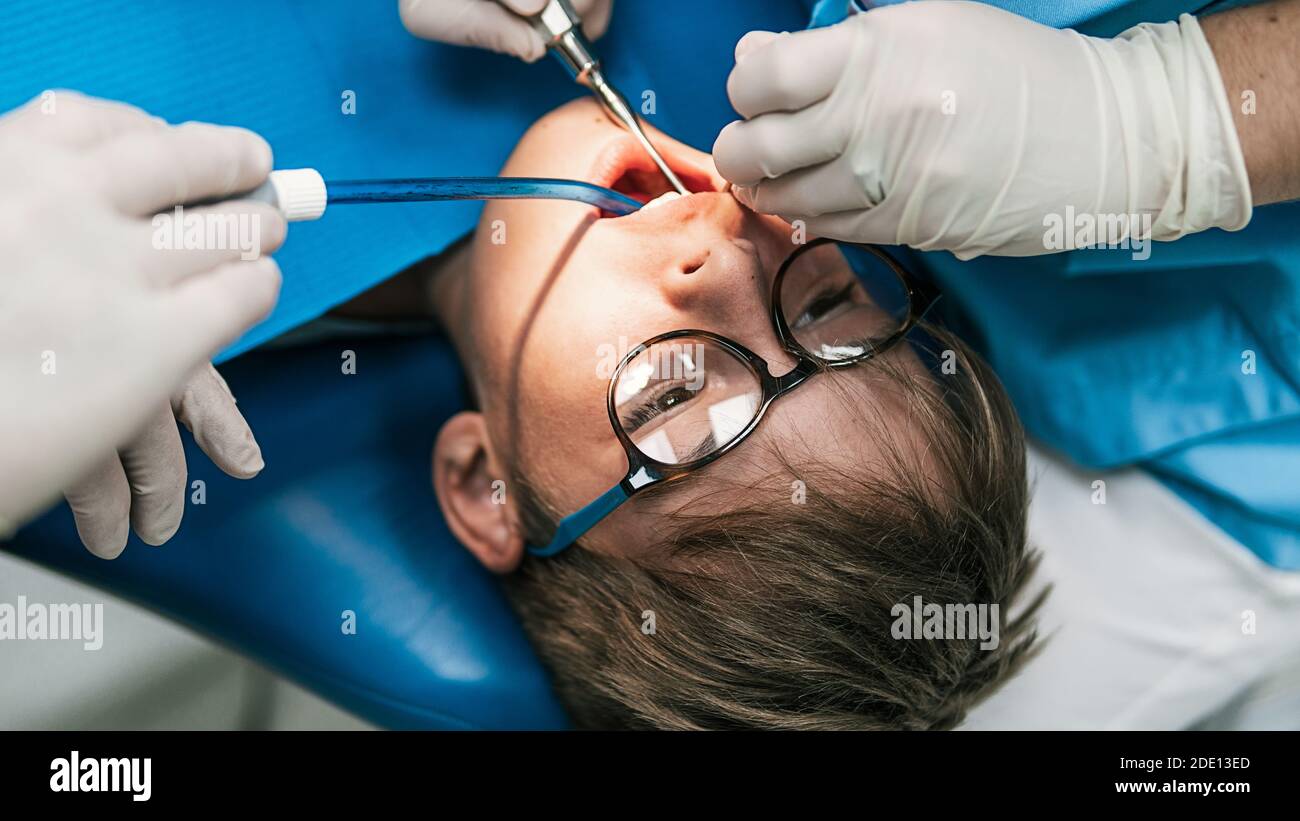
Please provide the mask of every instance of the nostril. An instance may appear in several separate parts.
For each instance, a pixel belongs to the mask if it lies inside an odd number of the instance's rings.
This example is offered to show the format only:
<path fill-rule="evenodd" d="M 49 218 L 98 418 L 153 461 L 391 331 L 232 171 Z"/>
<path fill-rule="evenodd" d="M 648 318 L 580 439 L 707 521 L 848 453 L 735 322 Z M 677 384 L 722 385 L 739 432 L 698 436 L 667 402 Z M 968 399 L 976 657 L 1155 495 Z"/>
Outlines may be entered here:
<path fill-rule="evenodd" d="M 682 273 L 688 275 L 696 273 L 707 261 L 709 257 L 708 251 L 705 251 L 698 260 L 685 264 L 682 269 Z"/>

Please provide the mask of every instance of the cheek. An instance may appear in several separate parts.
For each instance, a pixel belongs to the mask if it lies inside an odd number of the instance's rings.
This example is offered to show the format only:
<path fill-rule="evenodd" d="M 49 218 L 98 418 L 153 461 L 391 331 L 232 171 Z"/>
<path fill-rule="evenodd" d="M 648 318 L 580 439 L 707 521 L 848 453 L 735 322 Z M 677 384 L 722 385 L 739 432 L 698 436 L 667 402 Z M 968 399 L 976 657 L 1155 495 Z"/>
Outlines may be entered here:
<path fill-rule="evenodd" d="M 572 253 L 585 228 L 596 219 L 590 206 L 574 203 L 545 200 L 491 201 L 484 210 L 475 233 L 476 254 L 492 261 L 495 270 L 517 274 L 521 270 L 546 270 Z"/>
<path fill-rule="evenodd" d="M 511 208 L 487 211 L 475 234 L 473 253 L 473 309 L 487 326 L 488 333 L 497 338 L 512 340 L 528 330 L 539 310 L 553 301 L 555 286 L 569 277 L 565 268 L 572 268 L 572 250 L 566 241 L 574 232 L 574 221 L 561 216 L 540 214 L 535 208 Z"/>
<path fill-rule="evenodd" d="M 547 306 L 538 316 L 524 351 L 519 407 L 525 433 L 525 458 L 535 481 L 547 483 L 542 493 L 566 513 L 571 513 L 623 478 L 627 468 L 626 459 L 612 429 L 606 408 L 609 378 L 623 353 L 611 327 L 584 322 L 554 306 L 563 300 L 548 300 Z"/>

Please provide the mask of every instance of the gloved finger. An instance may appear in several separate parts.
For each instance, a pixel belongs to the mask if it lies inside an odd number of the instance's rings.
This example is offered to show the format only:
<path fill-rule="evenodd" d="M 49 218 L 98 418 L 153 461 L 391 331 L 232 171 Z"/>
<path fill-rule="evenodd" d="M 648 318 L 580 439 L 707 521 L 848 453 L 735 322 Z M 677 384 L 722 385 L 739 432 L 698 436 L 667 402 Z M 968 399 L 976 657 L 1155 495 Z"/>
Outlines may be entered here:
<path fill-rule="evenodd" d="M 735 121 L 724 127 L 713 145 L 713 159 L 719 173 L 735 185 L 750 185 L 800 169 L 826 162 L 841 155 L 848 143 L 851 124 L 831 118 L 818 117 L 818 109 L 792 114 L 778 111 L 747 121 Z"/>
<path fill-rule="evenodd" d="M 747 54 L 771 42 L 780 36 L 777 32 L 761 30 L 755 30 L 747 33 L 738 41 L 734 51 L 734 59 L 737 63 Z"/>
<path fill-rule="evenodd" d="M 103 182 L 106 195 L 126 214 L 149 216 L 178 204 L 221 199 L 253 190 L 264 181 L 272 168 L 272 151 L 263 138 L 247 129 L 190 122 L 152 134 L 128 134 L 116 139 L 96 151 L 108 170 Z"/>
<path fill-rule="evenodd" d="M 167 332 L 165 337 L 173 341 L 166 354 L 189 370 L 196 363 L 209 360 L 220 350 L 270 313 L 278 296 L 281 280 L 280 270 L 272 257 L 262 257 L 256 260 L 226 263 L 211 270 L 188 277 L 167 292 L 160 307 Z"/>
<path fill-rule="evenodd" d="M 573 4 L 574 9 L 581 19 L 583 33 L 588 39 L 595 40 L 602 36 L 608 28 L 612 14 L 613 0 L 577 0 Z"/>
<path fill-rule="evenodd" d="M 541 37 L 526 20 L 495 0 L 409 0 L 400 6 L 401 17 L 404 24 L 411 33 L 423 38 L 461 45 L 478 47 L 515 56 L 528 62 L 534 62 L 545 54 L 545 45 Z M 532 8 L 520 3 L 519 8 Z"/>
<path fill-rule="evenodd" d="M 158 133 L 168 127 L 165 121 L 129 104 L 92 97 L 71 90 L 57 90 L 43 93 L 20 108 L 4 116 L 0 120 L 21 120 L 31 126 L 37 139 L 73 148 L 85 148 L 100 144 L 127 133 Z"/>
<path fill-rule="evenodd" d="M 64 494 L 73 513 L 76 527 L 80 540 L 93 555 L 103 559 L 113 559 L 120 555 L 126 546 L 129 533 L 129 520 L 131 505 L 130 487 L 117 453 L 112 453 Z"/>
<path fill-rule="evenodd" d="M 153 416 L 139 435 L 119 452 L 132 495 L 130 519 L 133 529 L 142 540 L 151 545 L 162 545 L 179 529 L 184 511 L 186 484 L 186 461 L 175 419 L 170 406 L 166 406 Z"/>
<path fill-rule="evenodd" d="M 901 218 L 884 204 L 871 209 L 835 212 L 809 218 L 805 221 L 809 235 L 853 242 L 884 245 L 909 245 L 913 247 L 922 247 L 910 242 L 905 242 L 900 232 Z"/>
<path fill-rule="evenodd" d="M 547 0 L 499 0 L 512 11 L 520 15 L 531 15 L 539 13 L 547 4 Z"/>
<path fill-rule="evenodd" d="M 854 40 L 850 31 L 837 26 L 800 32 L 780 34 L 768 42 L 745 53 L 737 62 L 728 77 L 727 86 L 728 95 L 734 109 L 747 119 L 772 111 L 797 111 L 821 100 L 829 95 L 839 80 Z"/>
<path fill-rule="evenodd" d="M 172 399 L 172 407 L 177 419 L 189 429 L 199 446 L 222 471 L 235 478 L 251 478 L 259 473 L 264 466 L 260 449 L 248 424 L 236 406 L 236 401 L 226 382 L 211 364 L 205 364 Z"/>
<path fill-rule="evenodd" d="M 572 7 L 582 22 L 583 34 L 590 39 L 596 39 L 603 35 L 607 29 L 612 11 L 612 0 L 573 0 Z M 539 13 L 547 5 L 547 0 L 499 0 L 517 14 L 527 16 Z"/>
<path fill-rule="evenodd" d="M 806 219 L 829 213 L 870 208 L 878 200 L 860 181 L 859 177 L 837 162 L 828 162 L 812 167 L 798 170 L 773 179 L 761 181 L 751 186 L 733 186 L 732 191 L 737 200 L 751 209 L 760 213 L 780 215 L 787 220 Z"/>
<path fill-rule="evenodd" d="M 171 286 L 184 277 L 215 268 L 219 265 L 240 260 L 246 261 L 273 253 L 281 247 L 287 235 L 287 222 L 277 209 L 265 203 L 248 200 L 231 200 L 215 205 L 165 211 L 140 224 L 139 237 L 141 273 L 157 287 Z M 187 247 L 187 234 L 192 231 L 202 231 L 203 242 L 200 248 Z"/>

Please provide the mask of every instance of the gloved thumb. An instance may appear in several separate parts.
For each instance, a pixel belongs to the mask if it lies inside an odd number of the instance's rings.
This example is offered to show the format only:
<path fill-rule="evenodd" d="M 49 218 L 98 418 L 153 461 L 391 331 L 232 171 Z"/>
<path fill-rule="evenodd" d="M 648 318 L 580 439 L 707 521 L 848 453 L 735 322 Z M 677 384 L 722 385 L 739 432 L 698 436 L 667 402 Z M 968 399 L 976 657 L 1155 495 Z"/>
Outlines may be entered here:
<path fill-rule="evenodd" d="M 500 4 L 492 0 L 480 0 L 465 11 L 462 22 L 463 43 L 511 55 L 531 63 L 541 58 L 545 53 L 545 46 L 540 35 L 533 29 L 532 24 L 514 15 L 528 15 L 537 13 L 545 4 L 545 0 L 503 0 Z"/>
<path fill-rule="evenodd" d="M 754 210 L 755 206 L 755 199 L 753 186 L 731 184 L 729 189 L 735 199 L 747 208 Z"/>
<path fill-rule="evenodd" d="M 739 62 L 744 56 L 761 48 L 779 37 L 779 33 L 763 30 L 757 30 L 749 32 L 740 38 L 735 47 L 735 61 Z"/>
<path fill-rule="evenodd" d="M 546 6 L 547 0 L 500 0 L 504 5 L 517 14 L 526 16 L 539 13 Z"/>
<path fill-rule="evenodd" d="M 517 14 L 534 14 L 544 6 L 543 0 L 447 0 L 438 3 L 427 0 L 403 0 L 399 7 L 403 24 L 411 33 L 423 38 L 452 44 L 482 48 L 515 56 L 528 62 L 536 61 L 545 54 L 545 44 L 527 21 Z"/>

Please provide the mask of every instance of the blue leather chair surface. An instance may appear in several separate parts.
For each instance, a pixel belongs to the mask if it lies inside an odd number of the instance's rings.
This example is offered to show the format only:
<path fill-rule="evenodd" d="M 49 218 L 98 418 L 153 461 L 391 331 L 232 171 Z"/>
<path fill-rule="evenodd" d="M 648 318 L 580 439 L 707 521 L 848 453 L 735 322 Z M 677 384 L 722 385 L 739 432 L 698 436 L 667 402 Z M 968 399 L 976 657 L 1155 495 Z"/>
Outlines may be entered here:
<path fill-rule="evenodd" d="M 70 511 L 63 505 L 21 531 L 9 547 L 19 555 L 110 590 L 229 645 L 363 717 L 389 728 L 560 728 L 566 724 L 540 666 L 494 580 L 451 537 L 438 510 L 430 479 L 431 449 L 440 424 L 463 407 L 460 368 L 450 347 L 442 338 L 364 338 L 282 350 L 260 350 L 221 368 L 263 447 L 266 469 L 252 482 L 227 478 L 185 437 L 191 481 L 205 482 L 206 504 L 188 504 L 181 530 L 167 545 L 155 549 L 133 537 L 118 561 L 97 560 L 78 544 Z M 357 374 L 342 374 L 342 351 L 356 352 Z M 345 611 L 355 612 L 356 634 L 344 633 Z"/>

